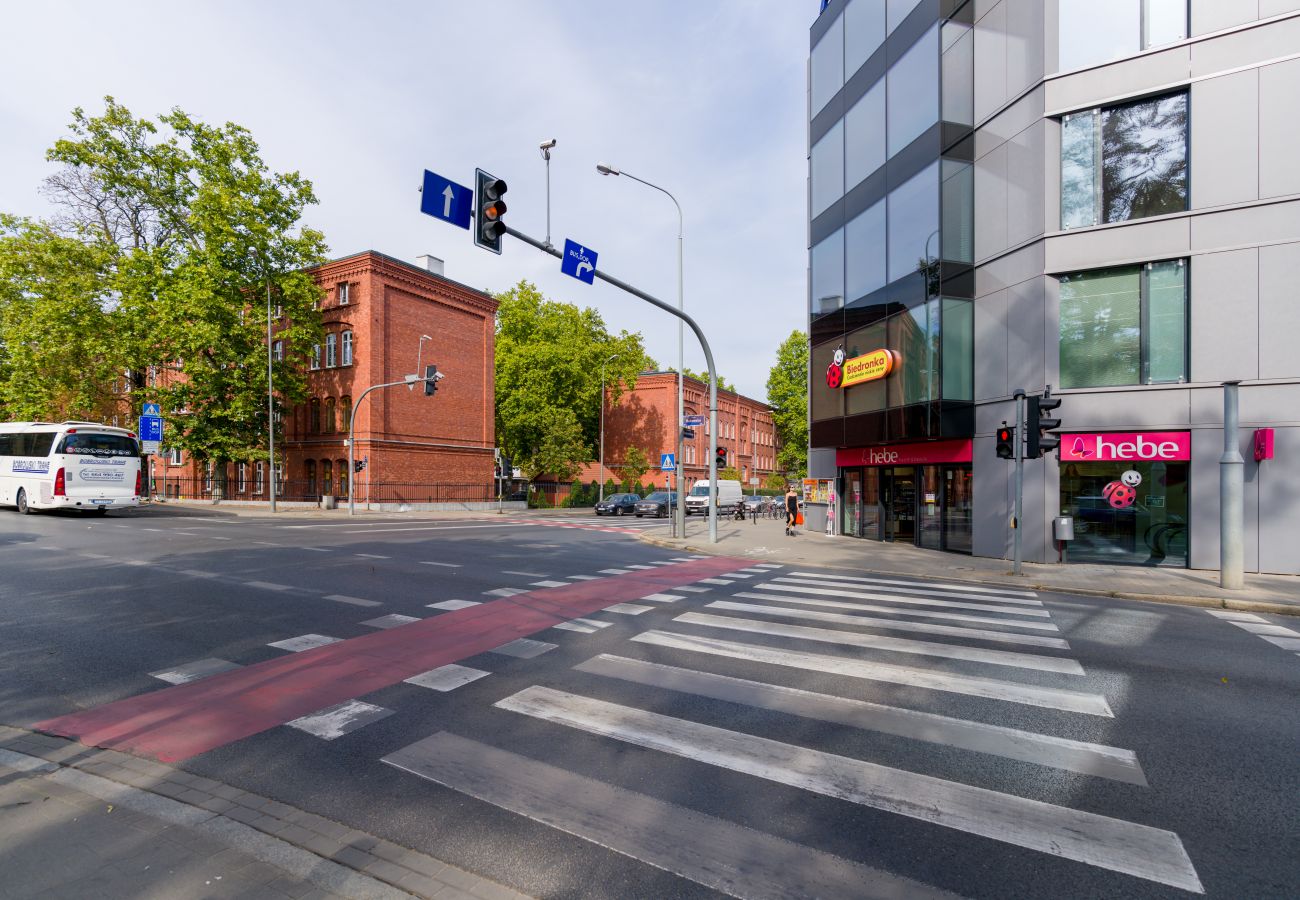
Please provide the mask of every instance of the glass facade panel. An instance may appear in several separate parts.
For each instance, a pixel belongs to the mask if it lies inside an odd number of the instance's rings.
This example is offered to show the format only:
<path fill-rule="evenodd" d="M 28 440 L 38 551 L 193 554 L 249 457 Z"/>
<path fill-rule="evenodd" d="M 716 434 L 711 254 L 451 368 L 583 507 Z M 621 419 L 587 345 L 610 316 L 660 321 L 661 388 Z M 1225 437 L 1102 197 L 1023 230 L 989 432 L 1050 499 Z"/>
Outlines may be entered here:
<path fill-rule="evenodd" d="M 888 348 L 897 355 L 895 372 L 885 379 L 887 390 L 887 403 L 891 407 L 928 402 L 935 397 L 939 374 L 939 302 L 937 299 L 893 316 L 888 320 Z"/>
<path fill-rule="evenodd" d="M 1058 58 L 1060 71 L 1067 71 L 1092 65 L 1139 52 L 1141 48 L 1141 0 L 1059 0 Z"/>
<path fill-rule="evenodd" d="M 838 340 L 833 340 L 812 348 L 810 366 L 810 414 L 813 421 L 840 417 L 844 414 L 843 391 L 840 387 L 831 388 L 827 383 L 826 373 L 833 360 L 835 351 L 842 345 Z"/>
<path fill-rule="evenodd" d="M 845 164 L 844 182 L 846 190 L 851 189 L 878 169 L 886 161 L 886 148 L 885 85 L 882 81 L 876 83 L 847 113 L 844 118 Z"/>
<path fill-rule="evenodd" d="M 943 23 L 941 35 L 942 51 L 942 120 L 949 122 L 972 126 L 974 121 L 973 96 L 973 66 L 974 62 L 973 29 L 971 25 L 951 20 Z"/>
<path fill-rule="evenodd" d="M 942 339 L 942 395 L 944 399 L 973 401 L 973 304 L 969 301 L 943 298 Z"/>
<path fill-rule="evenodd" d="M 1062 388 L 1126 385 L 1139 383 L 1141 375 L 1141 329 L 1140 268 L 1098 270 L 1098 271 L 1063 277 L 1060 282 L 1060 371 Z"/>
<path fill-rule="evenodd" d="M 887 0 L 887 29 L 891 34 L 894 29 L 906 19 L 907 15 L 919 4 L 920 0 Z"/>
<path fill-rule="evenodd" d="M 1061 181 L 1061 225 L 1063 229 L 1096 225 L 1098 221 L 1096 179 L 1097 168 L 1096 112 L 1091 111 L 1064 117 L 1062 122 Z"/>
<path fill-rule="evenodd" d="M 938 40 L 939 30 L 937 24 L 918 40 L 891 68 L 886 76 L 888 95 L 887 118 L 888 152 L 891 157 L 904 148 L 939 119 L 939 79 Z"/>
<path fill-rule="evenodd" d="M 813 116 L 817 114 L 835 95 L 844 84 L 844 42 L 843 17 L 841 16 L 830 27 L 814 47 L 811 54 L 811 100 Z"/>
<path fill-rule="evenodd" d="M 886 405 L 886 378 L 874 381 L 867 382 L 844 389 L 847 414 L 851 415 L 882 410 Z M 879 322 L 846 335 L 845 346 L 846 358 L 851 358 L 869 353 L 887 347 L 887 330 L 885 322 Z"/>
<path fill-rule="evenodd" d="M 842 16 L 844 23 L 844 35 L 845 79 L 850 78 L 870 57 L 883 42 L 885 35 L 885 15 L 884 0 L 851 0 Z"/>
<path fill-rule="evenodd" d="M 1158 46 L 1182 40 L 1188 36 L 1187 21 L 1188 5 L 1186 0 L 1145 0 L 1143 14 L 1143 43 L 1144 49 Z"/>
<path fill-rule="evenodd" d="M 942 166 L 944 181 L 942 188 L 942 229 L 940 245 L 942 259 L 954 262 L 973 263 L 974 197 L 974 168 L 972 164 L 951 160 L 944 160 Z"/>
<path fill-rule="evenodd" d="M 811 286 L 812 290 L 811 311 L 814 316 L 833 311 L 842 307 L 844 302 L 844 231 L 842 228 L 812 248 L 811 257 Z"/>
<path fill-rule="evenodd" d="M 1187 94 L 1182 93 L 1101 111 L 1102 159 L 1102 205 L 1105 222 L 1111 222 L 1181 211 L 1187 209 Z"/>
<path fill-rule="evenodd" d="M 846 275 L 845 280 L 845 296 L 849 303 L 887 284 L 886 271 L 886 202 L 881 200 L 847 223 L 844 231 Z"/>
<path fill-rule="evenodd" d="M 1178 382 L 1185 380 L 1187 372 L 1186 338 L 1187 332 L 1186 321 L 1187 301 L 1185 276 L 1187 268 L 1182 260 L 1149 264 L 1147 268 L 1147 295 L 1148 301 L 1147 326 L 1147 381 L 1151 383 Z"/>
<path fill-rule="evenodd" d="M 888 277 L 890 282 L 917 271 L 928 254 L 937 252 L 939 205 L 939 163 L 937 161 L 890 193 L 888 197 Z"/>
<path fill-rule="evenodd" d="M 844 195 L 844 124 L 841 120 L 811 149 L 811 213 L 814 218 Z"/>

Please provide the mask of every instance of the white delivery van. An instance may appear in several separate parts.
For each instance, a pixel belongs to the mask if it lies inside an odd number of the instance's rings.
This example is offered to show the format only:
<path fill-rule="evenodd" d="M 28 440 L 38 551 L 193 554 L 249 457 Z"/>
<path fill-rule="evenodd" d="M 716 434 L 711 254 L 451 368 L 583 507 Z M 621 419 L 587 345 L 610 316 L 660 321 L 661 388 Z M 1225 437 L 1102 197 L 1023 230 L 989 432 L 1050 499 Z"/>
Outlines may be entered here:
<path fill-rule="evenodd" d="M 720 511 L 727 511 L 734 510 L 735 506 L 742 501 L 742 487 L 738 480 L 721 480 L 717 482 L 718 487 L 717 500 Z M 709 483 L 707 479 L 697 480 L 685 500 L 685 513 L 689 515 L 697 513 L 707 514 L 707 503 L 709 492 Z"/>
<path fill-rule="evenodd" d="M 36 509 L 66 508 L 92 510 L 103 515 L 107 510 L 139 506 L 141 490 L 141 452 L 135 434 L 125 429 L 95 423 L 70 421 L 61 423 L 28 422 L 0 423 L 0 504 L 15 506 L 21 514 Z"/>

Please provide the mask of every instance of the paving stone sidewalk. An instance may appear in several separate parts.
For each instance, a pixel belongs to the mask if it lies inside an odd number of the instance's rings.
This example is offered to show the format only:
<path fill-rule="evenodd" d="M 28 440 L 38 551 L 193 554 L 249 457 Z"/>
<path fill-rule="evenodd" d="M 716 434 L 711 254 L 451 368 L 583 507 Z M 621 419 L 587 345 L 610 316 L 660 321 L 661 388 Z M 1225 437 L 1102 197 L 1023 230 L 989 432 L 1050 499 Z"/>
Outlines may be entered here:
<path fill-rule="evenodd" d="M 422 854 L 281 803 L 169 767 L 110 750 L 98 750 L 59 738 L 0 725 L 0 898 L 145 898 L 163 900 L 330 898 L 361 900 L 420 897 L 441 900 L 526 900 L 526 896 Z"/>
<path fill-rule="evenodd" d="M 680 551 L 748 557 L 781 563 L 844 569 L 874 574 L 937 578 L 1013 587 L 1300 616 L 1300 577 L 1281 575 L 1246 575 L 1244 590 L 1226 591 L 1219 587 L 1217 571 L 1164 567 L 1126 566 L 1070 563 L 1066 565 L 1023 564 L 1022 577 L 1011 575 L 1011 562 L 917 548 L 913 546 L 823 534 L 802 529 L 794 537 L 785 536 L 783 521 L 769 519 L 740 522 L 719 519 L 717 545 L 708 541 L 707 523 L 698 518 L 688 519 L 685 539 L 669 537 L 665 529 L 639 535 L 642 541 Z"/>

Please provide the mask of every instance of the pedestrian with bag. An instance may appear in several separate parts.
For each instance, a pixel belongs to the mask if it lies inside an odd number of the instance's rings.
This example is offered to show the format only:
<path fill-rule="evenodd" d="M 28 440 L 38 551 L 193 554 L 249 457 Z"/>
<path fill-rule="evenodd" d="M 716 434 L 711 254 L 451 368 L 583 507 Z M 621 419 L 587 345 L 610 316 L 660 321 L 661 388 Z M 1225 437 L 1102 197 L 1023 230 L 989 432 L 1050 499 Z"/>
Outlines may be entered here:
<path fill-rule="evenodd" d="M 797 522 L 799 513 L 798 508 L 798 496 L 793 486 L 790 486 L 785 496 L 786 516 L 787 519 L 785 532 L 787 536 L 793 536 L 797 533 L 795 529 Z"/>

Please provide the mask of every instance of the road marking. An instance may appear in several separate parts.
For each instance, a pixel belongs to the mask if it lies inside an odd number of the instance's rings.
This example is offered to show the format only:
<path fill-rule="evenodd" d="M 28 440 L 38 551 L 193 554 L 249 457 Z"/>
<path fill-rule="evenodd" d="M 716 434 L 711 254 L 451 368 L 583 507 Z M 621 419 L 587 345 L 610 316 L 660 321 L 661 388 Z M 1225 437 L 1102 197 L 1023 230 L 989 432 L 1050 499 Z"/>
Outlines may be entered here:
<path fill-rule="evenodd" d="M 359 624 L 378 629 L 387 629 L 400 627 L 415 622 L 421 621 L 421 618 L 398 614 L 389 614 L 362 622 Z"/>
<path fill-rule="evenodd" d="M 701 587 L 694 585 L 680 585 L 674 589 L 691 593 L 709 593 L 713 589 L 706 587 Z"/>
<path fill-rule="evenodd" d="M 153 564 L 151 562 L 143 560 L 123 560 L 121 564 L 137 567 L 147 567 Z M 259 584 L 256 582 L 252 582 L 249 584 Z M 46 548 L 49 549 L 60 549 L 58 548 Z"/>
<path fill-rule="evenodd" d="M 859 760 L 534 685 L 496 703 L 497 707 L 591 733 L 888 812 L 1194 892 L 1205 892 L 1179 838 L 1173 832 Z"/>
<path fill-rule="evenodd" d="M 568 582 L 551 580 L 541 580 L 543 581 L 533 582 L 530 586 L 545 588 L 562 587 L 567 586 Z"/>
<path fill-rule="evenodd" d="M 240 668 L 240 664 L 217 658 L 208 658 L 167 669 L 149 673 L 153 677 L 174 684 L 185 684 L 224 671 Z"/>
<path fill-rule="evenodd" d="M 180 573 L 190 577 L 207 579 L 220 577 L 219 573 L 210 572 L 201 570 L 185 569 L 180 571 Z"/>
<path fill-rule="evenodd" d="M 671 559 L 672 561 L 677 563 L 690 562 L 694 561 L 694 557 L 676 557 Z"/>
<path fill-rule="evenodd" d="M 509 574 L 535 578 L 544 578 L 546 577 L 545 573 L 539 573 L 511 570 L 501 570 L 503 574 Z"/>
<path fill-rule="evenodd" d="M 304 550 L 302 551 L 319 552 L 326 553 L 331 552 L 328 548 L 308 547 L 297 547 L 294 549 Z"/>
<path fill-rule="evenodd" d="M 1263 639 L 1275 645 L 1288 650 L 1300 651 L 1300 636 L 1294 637 L 1281 637 L 1261 635 Z"/>
<path fill-rule="evenodd" d="M 1035 670 L 1077 675 L 1085 674 L 1081 665 L 1075 660 L 1009 651 L 978 648 L 826 629 L 704 614 L 691 612 L 677 617 L 673 621 L 753 633 L 838 644 L 909 654 L 930 656 Z"/>
<path fill-rule="evenodd" d="M 767 569 L 756 566 L 739 570 L 739 571 L 754 574 L 767 574 Z"/>
<path fill-rule="evenodd" d="M 578 671 L 784 713 L 1022 761 L 1143 786 L 1148 784 L 1133 751 L 858 700 L 606 654 L 601 654 L 573 667 Z"/>
<path fill-rule="evenodd" d="M 1262 636 L 1268 635 L 1281 636 L 1300 638 L 1300 634 L 1292 630 L 1282 626 L 1264 623 L 1233 622 L 1234 625 L 1250 633 Z"/>
<path fill-rule="evenodd" d="M 540 655 L 556 648 L 558 645 L 526 638 L 520 638 L 488 651 L 493 653 L 517 658 L 530 659 Z"/>
<path fill-rule="evenodd" d="M 347 604 L 364 607 L 374 607 L 382 605 L 382 603 L 375 601 L 343 595 L 326 595 L 324 599 Z"/>
<path fill-rule="evenodd" d="M 397 532 L 422 532 L 442 530 L 462 530 L 523 527 L 524 523 L 495 523 L 497 524 L 473 525 L 447 525 L 425 526 L 412 526 L 389 528 L 383 528 L 361 529 L 344 532 L 346 534 L 367 534 Z"/>
<path fill-rule="evenodd" d="M 566 576 L 566 578 L 572 581 L 584 581 L 599 580 L 598 576 L 588 575 L 584 574 L 582 575 L 574 575 Z"/>
<path fill-rule="evenodd" d="M 738 571 L 734 572 L 727 573 L 727 578 L 734 579 L 747 579 L 752 576 Z"/>
<path fill-rule="evenodd" d="M 517 588 L 500 588 L 483 592 L 486 596 L 493 596 L 502 598 L 506 598 L 522 594 L 530 593 L 529 589 Z"/>
<path fill-rule="evenodd" d="M 599 570 L 600 574 L 607 575 L 618 575 L 629 574 L 632 570 L 625 568 L 611 568 L 607 569 Z"/>
<path fill-rule="evenodd" d="M 675 561 L 671 560 L 651 561 L 649 565 L 656 566 L 670 566 L 675 564 Z"/>
<path fill-rule="evenodd" d="M 264 541 L 252 541 L 253 544 L 269 546 L 282 546 L 276 543 Z"/>
<path fill-rule="evenodd" d="M 982 629 L 861 616 L 729 601 L 713 601 L 707 607 L 733 611 L 754 612 L 788 618 L 804 619 L 865 627 L 920 632 L 970 638 L 974 640 L 992 641 L 1069 650 L 1069 645 L 1064 639 L 1029 635 L 1013 634 Z"/>
<path fill-rule="evenodd" d="M 84 557 L 94 559 L 108 559 L 112 558 L 111 556 L 104 554 L 85 552 L 81 552 L 77 555 Z"/>
<path fill-rule="evenodd" d="M 457 564 L 435 561 L 423 561 L 421 564 L 433 566 L 456 568 L 462 567 L 462 564 Z"/>
<path fill-rule="evenodd" d="M 769 570 L 774 570 L 784 568 L 784 566 L 780 564 L 766 563 L 755 564 L 754 568 Z"/>
<path fill-rule="evenodd" d="M 455 664 L 448 664 L 408 678 L 403 682 L 443 692 L 448 692 L 469 683 L 489 675 L 489 672 Z"/>
<path fill-rule="evenodd" d="M 785 650 L 705 637 L 658 631 L 649 631 L 632 637 L 633 641 L 735 659 L 760 662 L 786 667 L 883 682 L 1111 718 L 1113 714 L 1105 698 L 1100 695 L 1068 690 L 1045 688 L 983 677 L 949 674 L 927 669 L 798 651 Z"/>
<path fill-rule="evenodd" d="M 232 538 L 223 536 L 209 535 L 207 539 L 211 540 L 226 541 L 232 540 Z"/>
<path fill-rule="evenodd" d="M 356 553 L 355 556 L 363 558 L 378 559 L 384 560 L 385 559 L 390 559 L 391 557 L 384 555 L 361 553 Z"/>
<path fill-rule="evenodd" d="M 995 595 L 1034 598 L 1038 596 L 1038 592 L 996 587 L 982 587 L 966 584 L 925 581 L 908 581 L 871 577 L 855 576 L 795 571 L 790 574 L 811 578 L 862 583 L 873 585 L 891 585 L 919 589 L 933 589 Z"/>
<path fill-rule="evenodd" d="M 643 600 L 666 603 L 671 603 L 685 598 L 684 596 L 664 593 L 652 593 L 639 599 Z"/>
<path fill-rule="evenodd" d="M 705 578 L 698 581 L 699 584 L 724 585 L 728 585 L 734 583 L 730 580 L 721 578 Z"/>
<path fill-rule="evenodd" d="M 646 570 L 654 568 L 649 565 L 635 564 L 627 564 L 625 567 L 629 569 L 636 570 Z"/>
<path fill-rule="evenodd" d="M 247 587 L 280 592 L 295 590 L 292 586 L 283 584 L 258 581 L 247 581 L 243 583 Z"/>
<path fill-rule="evenodd" d="M 590 634 L 610 626 L 613 623 L 585 618 L 577 618 L 564 622 L 557 623 L 554 628 Z"/>
<path fill-rule="evenodd" d="M 300 636 L 266 644 L 268 646 L 297 653 L 340 642 L 342 639 L 316 634 L 307 634 Z"/>
<path fill-rule="evenodd" d="M 603 611 L 629 615 L 639 615 L 650 610 L 653 607 L 644 606 L 628 603 L 618 603 L 613 605 L 605 607 Z"/>
<path fill-rule="evenodd" d="M 1268 621 L 1257 615 L 1245 612 L 1212 610 L 1205 610 L 1211 615 L 1223 619 L 1234 621 L 1262 623 Z"/>
<path fill-rule="evenodd" d="M 936 900 L 949 895 L 892 873 L 870 869 L 818 850 L 446 732 L 440 732 L 382 758 L 383 763 L 668 872 L 731 896 L 768 900 L 820 897 L 830 900 Z"/>
<path fill-rule="evenodd" d="M 945 602 L 957 600 L 974 601 L 986 604 L 1000 604 L 1012 612 L 1024 607 L 1042 608 L 1042 600 L 1010 597 L 996 597 L 990 595 L 872 585 L 804 578 L 793 576 L 778 576 L 771 584 L 782 585 L 801 585 L 825 588 L 849 589 L 874 595 L 895 596 L 928 597 L 936 598 Z"/>
<path fill-rule="evenodd" d="M 1030 621 L 973 615 L 961 613 L 890 607 L 846 601 L 820 599 L 809 597 L 792 597 L 744 592 L 738 592 L 733 597 L 740 598 L 779 602 L 900 615 L 986 624 L 994 624 L 1009 627 L 1059 632 L 1058 626 L 1048 621 Z"/>
<path fill-rule="evenodd" d="M 796 584 L 775 583 L 755 584 L 757 590 L 792 592 L 817 596 L 832 596 L 880 601 L 892 603 L 943 607 L 953 609 L 963 609 L 987 612 L 995 612 L 1046 618 L 1050 616 L 1050 612 L 1044 609 L 1032 609 L 994 606 L 989 604 L 965 602 L 924 597 L 896 596 L 887 594 L 800 586 Z"/>
<path fill-rule="evenodd" d="M 290 727 L 303 731 L 325 740 L 334 740 L 346 734 L 393 714 L 393 711 L 357 700 L 350 700 L 284 723 Z"/>
<path fill-rule="evenodd" d="M 482 605 L 477 601 L 471 601 L 456 599 L 451 599 L 445 601 L 429 604 L 428 603 L 427 608 L 446 610 L 457 610 Z"/>

